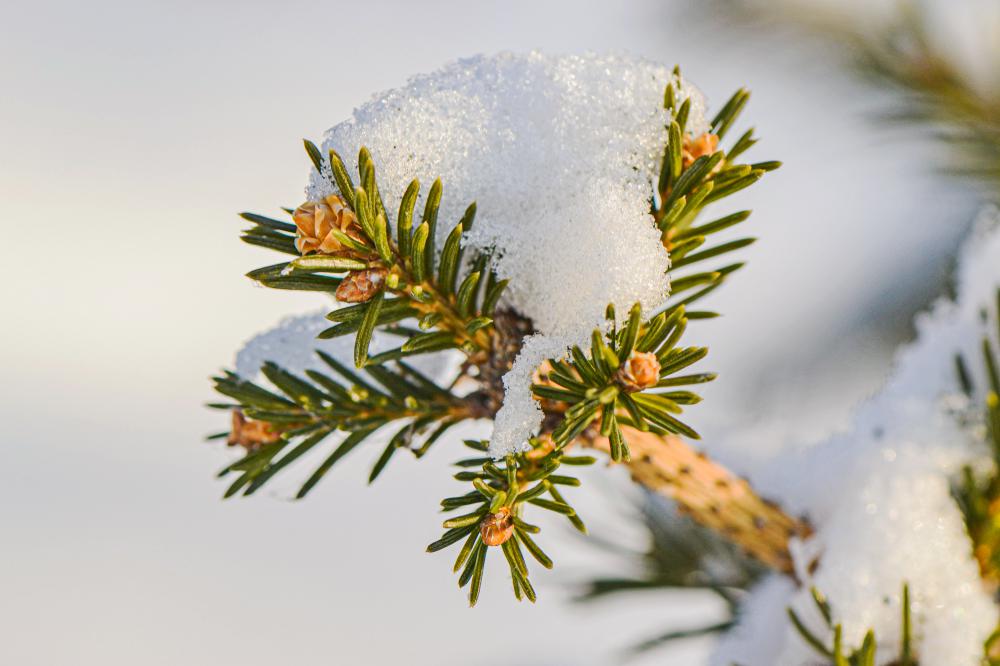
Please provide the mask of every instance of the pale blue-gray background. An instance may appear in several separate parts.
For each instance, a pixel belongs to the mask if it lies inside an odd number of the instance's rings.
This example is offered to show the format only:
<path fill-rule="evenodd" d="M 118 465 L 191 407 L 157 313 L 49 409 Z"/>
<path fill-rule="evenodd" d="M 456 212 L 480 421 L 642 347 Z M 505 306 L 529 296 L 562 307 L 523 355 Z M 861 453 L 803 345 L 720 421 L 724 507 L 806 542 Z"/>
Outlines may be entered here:
<path fill-rule="evenodd" d="M 887 100 L 852 81 L 832 58 L 780 33 L 746 38 L 683 3 L 546 1 L 464 2 L 21 2 L 6 0 L 0 9 L 0 447 L 0 663 L 15 666 L 89 665 L 460 664 L 616 664 L 629 644 L 677 623 L 692 624 L 718 610 L 690 595 L 646 595 L 586 608 L 565 602 L 574 582 L 593 574 L 628 574 L 619 559 L 596 555 L 557 525 L 546 536 L 558 569 L 536 577 L 541 600 L 535 608 L 513 603 L 501 567 L 494 566 L 480 608 L 469 611 L 450 571 L 450 557 L 422 554 L 437 529 L 436 501 L 452 488 L 445 447 L 420 465 L 401 460 L 371 490 L 362 483 L 374 452 L 354 454 L 304 503 L 291 503 L 285 486 L 248 500 L 219 501 L 223 486 L 211 476 L 233 453 L 200 440 L 223 420 L 200 406 L 212 397 L 205 376 L 229 362 L 239 343 L 283 314 L 315 307 L 315 297 L 254 289 L 241 274 L 272 259 L 236 241 L 239 210 L 271 211 L 299 203 L 307 165 L 299 138 L 316 137 L 374 92 L 467 54 L 541 47 L 552 52 L 624 49 L 669 63 L 679 62 L 717 105 L 739 84 L 755 91 L 747 116 L 765 139 L 752 157 L 784 159 L 786 167 L 741 199 L 756 210 L 754 226 L 762 242 L 745 253 L 751 264 L 714 302 L 727 316 L 698 328 L 724 378 L 697 412 L 696 425 L 710 435 L 740 424 L 786 418 L 806 436 L 836 425 L 885 372 L 889 344 L 904 334 L 909 313 L 941 286 L 948 255 L 974 211 L 969 194 L 929 173 L 935 150 L 899 132 L 888 133 L 868 116 Z M 623 477 L 597 470 L 577 497 L 597 534 L 641 545 L 634 528 L 612 525 L 625 495 Z M 640 658 L 636 663 L 694 663 L 707 652 L 708 640 Z"/>

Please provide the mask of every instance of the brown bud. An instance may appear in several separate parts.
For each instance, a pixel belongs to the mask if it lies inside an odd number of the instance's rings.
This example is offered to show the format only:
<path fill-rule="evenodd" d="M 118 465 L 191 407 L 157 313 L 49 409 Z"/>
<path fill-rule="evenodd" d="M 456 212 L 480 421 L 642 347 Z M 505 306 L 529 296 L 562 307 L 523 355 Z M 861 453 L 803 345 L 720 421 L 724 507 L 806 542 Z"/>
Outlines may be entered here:
<path fill-rule="evenodd" d="M 615 375 L 616 380 L 625 392 L 631 393 L 640 391 L 655 386 L 659 380 L 660 365 L 655 354 L 648 352 L 633 352 L 631 356 L 620 366 Z"/>
<path fill-rule="evenodd" d="M 230 446 L 238 445 L 250 451 L 258 449 L 265 445 L 279 440 L 280 434 L 272 425 L 264 421 L 253 419 L 247 419 L 239 408 L 232 411 L 231 430 L 226 442 Z"/>
<path fill-rule="evenodd" d="M 330 195 L 320 202 L 307 202 L 298 207 L 293 214 L 293 220 L 297 228 L 296 249 L 303 255 L 313 252 L 332 254 L 349 253 L 339 240 L 330 232 L 335 228 L 352 238 L 359 241 L 363 239 L 361 227 L 354 212 L 348 208 L 345 201 L 340 196 Z"/>
<path fill-rule="evenodd" d="M 372 299 L 384 285 L 388 273 L 387 269 L 379 267 L 352 271 L 346 276 L 338 287 L 335 294 L 338 301 L 345 303 L 363 303 Z"/>
<path fill-rule="evenodd" d="M 682 154 L 682 165 L 683 169 L 689 168 L 699 157 L 711 155 L 716 152 L 719 139 L 717 135 L 709 133 L 704 133 L 697 137 L 692 137 L 686 134 L 683 141 Z M 721 167 L 721 163 L 716 166 L 716 170 Z"/>
<path fill-rule="evenodd" d="M 480 524 L 480 531 L 483 542 L 488 546 L 500 546 L 512 537 L 514 529 L 513 518 L 509 508 L 505 507 L 501 507 L 496 513 L 490 513 L 485 516 Z"/>

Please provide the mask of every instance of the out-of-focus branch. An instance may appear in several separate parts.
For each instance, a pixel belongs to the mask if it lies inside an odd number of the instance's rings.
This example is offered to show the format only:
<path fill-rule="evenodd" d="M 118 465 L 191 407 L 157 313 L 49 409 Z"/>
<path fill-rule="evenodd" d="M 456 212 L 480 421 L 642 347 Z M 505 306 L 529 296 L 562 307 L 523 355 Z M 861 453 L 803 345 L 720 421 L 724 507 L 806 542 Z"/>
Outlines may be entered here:
<path fill-rule="evenodd" d="M 861 76 L 882 90 L 889 89 L 898 94 L 900 106 L 885 116 L 892 122 L 912 124 L 926 130 L 950 148 L 950 157 L 942 170 L 951 175 L 981 182 L 991 189 L 993 197 L 1000 193 L 1000 79 L 993 88 L 986 87 L 946 49 L 947 40 L 934 34 L 935 20 L 923 3 L 912 0 L 900 2 L 898 11 L 875 21 L 842 11 L 825 11 L 808 3 L 794 2 L 756 2 L 749 0 L 718 0 L 706 4 L 715 8 L 714 14 L 739 17 L 738 25 L 743 29 L 755 22 L 790 26 L 817 40 L 834 46 L 847 57 Z M 983 27 L 982 21 L 997 23 L 995 15 L 983 15 L 974 22 L 987 32 L 1000 33 L 1000 25 Z M 1000 67 L 1000 48 L 978 56 L 988 64 L 992 61 L 994 70 Z M 975 11 L 966 5 L 954 11 Z"/>

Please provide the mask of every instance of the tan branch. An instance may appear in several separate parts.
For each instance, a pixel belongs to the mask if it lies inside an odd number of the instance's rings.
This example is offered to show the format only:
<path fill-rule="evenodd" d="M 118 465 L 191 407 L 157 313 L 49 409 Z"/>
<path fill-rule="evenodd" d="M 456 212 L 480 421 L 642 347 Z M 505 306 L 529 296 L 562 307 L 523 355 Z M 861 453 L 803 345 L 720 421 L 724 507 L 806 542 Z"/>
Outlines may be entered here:
<path fill-rule="evenodd" d="M 683 512 L 701 524 L 721 534 L 743 549 L 749 555 L 778 571 L 791 574 L 793 570 L 789 546 L 790 537 L 807 537 L 812 531 L 807 522 L 787 515 L 780 507 L 756 494 L 745 479 L 736 476 L 679 437 L 658 435 L 624 427 L 625 436 L 631 450 L 631 461 L 626 463 L 634 480 L 648 489 L 675 501 Z M 582 446 L 610 452 L 609 439 L 593 433 L 581 437 L 577 442 Z"/>

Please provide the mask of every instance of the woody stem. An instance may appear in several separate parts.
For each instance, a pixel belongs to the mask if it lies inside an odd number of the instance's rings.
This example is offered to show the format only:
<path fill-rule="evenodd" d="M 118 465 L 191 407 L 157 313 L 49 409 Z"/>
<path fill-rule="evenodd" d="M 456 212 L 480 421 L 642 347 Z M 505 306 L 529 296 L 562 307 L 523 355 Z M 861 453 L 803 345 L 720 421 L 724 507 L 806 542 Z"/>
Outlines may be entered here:
<path fill-rule="evenodd" d="M 806 537 L 813 531 L 806 521 L 786 515 L 779 506 L 757 495 L 745 479 L 740 478 L 692 447 L 678 436 L 663 436 L 623 427 L 631 452 L 631 461 L 626 463 L 634 480 L 648 489 L 675 501 L 683 513 L 727 538 L 757 560 L 778 571 L 789 574 L 794 573 L 788 542 L 793 537 Z M 579 445 L 610 453 L 609 439 L 594 432 L 582 436 L 576 441 Z"/>

